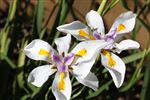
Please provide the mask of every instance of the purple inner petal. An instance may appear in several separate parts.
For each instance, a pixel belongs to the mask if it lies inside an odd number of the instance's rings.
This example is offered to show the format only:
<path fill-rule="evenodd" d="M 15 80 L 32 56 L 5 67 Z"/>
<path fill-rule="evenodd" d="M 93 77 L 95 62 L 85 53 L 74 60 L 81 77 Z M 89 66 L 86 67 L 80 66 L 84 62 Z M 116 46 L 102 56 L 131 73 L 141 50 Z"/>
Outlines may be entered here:
<path fill-rule="evenodd" d="M 114 40 L 116 36 L 117 28 L 116 29 L 112 31 L 106 35 L 105 39 L 107 42 L 111 42 L 114 41 Z"/>
<path fill-rule="evenodd" d="M 53 58 L 54 62 L 55 62 L 60 65 L 61 63 L 62 65 L 62 63 L 61 59 L 59 55 L 53 54 Z"/>
<path fill-rule="evenodd" d="M 96 39 L 102 39 L 100 35 L 97 31 L 95 31 L 94 30 L 93 35 Z"/>
<path fill-rule="evenodd" d="M 69 65 L 72 61 L 74 57 L 74 55 L 75 54 L 71 53 L 69 54 L 68 55 L 68 56 L 64 58 L 64 63 L 67 65 Z"/>
<path fill-rule="evenodd" d="M 61 72 L 65 72 L 66 70 L 66 66 L 65 65 L 61 65 L 60 67 L 59 65 L 58 71 Z"/>
<path fill-rule="evenodd" d="M 109 42 L 113 42 L 114 40 L 114 38 L 110 36 L 108 37 L 107 38 L 106 36 L 105 41 Z"/>

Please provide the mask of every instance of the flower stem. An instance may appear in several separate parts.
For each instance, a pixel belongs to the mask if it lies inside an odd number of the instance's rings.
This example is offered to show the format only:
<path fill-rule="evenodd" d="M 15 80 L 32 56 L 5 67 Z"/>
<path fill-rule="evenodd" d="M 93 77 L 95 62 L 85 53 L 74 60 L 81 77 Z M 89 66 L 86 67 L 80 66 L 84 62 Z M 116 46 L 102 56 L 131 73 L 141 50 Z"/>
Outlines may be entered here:
<path fill-rule="evenodd" d="M 97 11 L 101 16 L 102 14 L 102 13 L 107 2 L 107 0 L 102 0 L 102 1 Z"/>

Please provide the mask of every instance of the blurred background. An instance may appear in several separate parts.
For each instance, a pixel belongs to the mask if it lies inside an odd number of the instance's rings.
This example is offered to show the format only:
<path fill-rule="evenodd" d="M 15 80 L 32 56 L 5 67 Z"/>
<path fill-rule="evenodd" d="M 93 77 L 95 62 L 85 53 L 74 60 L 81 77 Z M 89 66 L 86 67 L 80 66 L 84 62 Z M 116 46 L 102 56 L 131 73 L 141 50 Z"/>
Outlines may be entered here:
<path fill-rule="evenodd" d="M 75 20 L 79 20 L 85 23 L 85 17 L 86 13 L 93 9 L 93 10 L 97 10 L 101 4 L 102 0 L 0 0 L 0 100 L 51 100 L 55 99 L 51 91 L 51 85 L 54 77 L 50 77 L 48 81 L 40 88 L 37 88 L 27 82 L 27 78 L 30 71 L 36 67 L 45 63 L 43 62 L 37 62 L 26 58 L 22 51 L 25 46 L 34 39 L 39 38 L 48 42 L 55 47 L 54 43 L 54 39 L 60 36 L 65 35 L 57 32 L 56 27 L 63 24 L 71 22 Z M 92 99 L 97 100 L 150 100 L 150 47 L 150 0 L 107 0 L 105 7 L 101 14 L 103 18 L 105 27 L 107 33 L 116 18 L 122 13 L 130 10 L 137 14 L 137 18 L 135 27 L 133 31 L 123 36 L 123 39 L 130 38 L 139 42 L 141 46 L 140 49 L 136 50 L 124 51 L 119 55 L 123 60 L 126 64 L 127 72 L 126 70 L 125 82 L 121 88 L 117 89 L 111 79 L 111 77 L 101 64 L 99 59 L 94 66 L 92 70 L 97 76 L 100 82 L 98 91 L 94 91 L 80 84 L 75 80 L 72 81 L 73 87 L 72 95 L 71 99 L 76 100 L 88 100 Z M 73 43 L 78 42 L 73 39 Z"/>

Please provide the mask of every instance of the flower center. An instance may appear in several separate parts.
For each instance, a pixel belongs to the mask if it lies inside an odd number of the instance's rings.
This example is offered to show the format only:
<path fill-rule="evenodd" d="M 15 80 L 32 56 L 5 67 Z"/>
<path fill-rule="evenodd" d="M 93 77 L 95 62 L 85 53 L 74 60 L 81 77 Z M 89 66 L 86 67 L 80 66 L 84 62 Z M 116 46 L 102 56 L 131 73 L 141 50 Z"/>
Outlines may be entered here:
<path fill-rule="evenodd" d="M 125 25 L 121 24 L 120 23 L 117 29 L 117 32 L 119 32 L 125 29 L 126 28 Z"/>
<path fill-rule="evenodd" d="M 74 55 L 78 56 L 82 56 L 80 57 L 85 56 L 87 55 L 87 50 L 84 48 L 80 50 Z"/>
<path fill-rule="evenodd" d="M 86 37 L 91 40 L 95 40 L 97 39 L 93 36 L 84 31 L 85 30 L 80 29 L 79 31 L 79 35 L 83 37 Z"/>
<path fill-rule="evenodd" d="M 110 67 L 114 67 L 116 65 L 116 61 L 113 59 L 110 52 L 104 49 L 103 50 L 102 48 L 101 53 L 108 58 L 108 64 Z"/>
<path fill-rule="evenodd" d="M 64 90 L 65 88 L 65 83 L 64 79 L 65 75 L 65 72 L 61 72 L 59 76 L 59 80 L 58 87 L 59 90 Z"/>

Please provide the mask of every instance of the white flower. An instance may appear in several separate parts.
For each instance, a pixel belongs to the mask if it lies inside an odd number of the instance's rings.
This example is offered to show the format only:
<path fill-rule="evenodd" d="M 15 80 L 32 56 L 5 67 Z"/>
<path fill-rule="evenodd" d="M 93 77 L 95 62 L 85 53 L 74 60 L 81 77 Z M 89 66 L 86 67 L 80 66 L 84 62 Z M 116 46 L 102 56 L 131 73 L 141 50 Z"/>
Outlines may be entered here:
<path fill-rule="evenodd" d="M 52 91 L 57 100 L 69 100 L 71 95 L 71 90 L 72 90 L 69 76 L 69 72 L 73 74 L 79 82 L 86 86 L 87 86 L 95 90 L 98 88 L 98 80 L 96 76 L 91 72 L 90 73 L 91 68 L 95 61 L 96 57 L 96 53 L 98 53 L 98 48 L 103 48 L 108 43 L 102 40 L 92 41 L 87 41 L 79 43 L 70 53 L 68 53 L 69 47 L 71 40 L 71 35 L 69 34 L 65 36 L 60 38 L 55 39 L 55 43 L 57 47 L 58 53 L 46 42 L 38 39 L 33 40 L 30 44 L 27 45 L 24 49 L 25 54 L 30 58 L 34 60 L 42 60 L 46 61 L 50 63 L 51 64 L 47 65 L 40 66 L 32 70 L 28 78 L 28 82 L 30 82 L 34 85 L 38 87 L 40 87 L 48 80 L 49 76 L 56 72 L 54 81 L 53 82 L 52 87 Z"/>
<path fill-rule="evenodd" d="M 133 29 L 135 25 L 136 14 L 132 13 L 131 11 L 123 13 L 116 19 L 109 32 L 105 35 L 104 27 L 102 18 L 101 17 L 96 11 L 91 10 L 91 11 L 87 13 L 86 18 L 86 19 L 88 26 L 79 21 L 75 21 L 69 24 L 62 25 L 56 28 L 59 30 L 59 31 L 73 35 L 76 39 L 81 41 L 88 40 L 104 40 L 109 43 L 108 45 L 101 50 L 102 49 L 100 47 L 101 53 L 101 60 L 102 64 L 110 73 L 117 88 L 119 88 L 122 84 L 124 80 L 125 74 L 125 65 L 121 58 L 116 55 L 115 54 L 110 52 L 111 51 L 119 53 L 124 50 L 131 49 L 135 49 L 140 47 L 139 43 L 135 41 L 127 39 L 128 40 L 124 40 L 119 43 L 116 43 L 115 40 L 116 37 L 121 34 L 127 33 L 133 30 Z"/>

